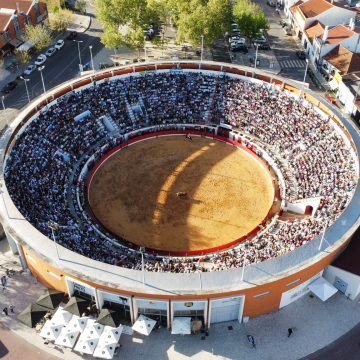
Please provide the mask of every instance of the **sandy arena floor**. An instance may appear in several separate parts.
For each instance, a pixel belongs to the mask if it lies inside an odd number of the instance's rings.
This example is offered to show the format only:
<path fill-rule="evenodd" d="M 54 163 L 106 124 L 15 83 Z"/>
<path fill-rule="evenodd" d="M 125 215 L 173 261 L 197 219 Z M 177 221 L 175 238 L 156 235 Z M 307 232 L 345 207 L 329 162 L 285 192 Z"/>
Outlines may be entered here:
<path fill-rule="evenodd" d="M 273 203 L 274 189 L 270 175 L 259 162 L 245 151 L 215 140 L 193 137 L 193 142 L 186 141 L 183 136 L 169 136 L 143 141 L 121 150 L 107 160 L 96 172 L 90 185 L 89 200 L 93 212 L 99 221 L 114 234 L 124 237 L 135 244 L 149 248 L 170 251 L 197 251 L 223 245 L 241 237 L 256 227 L 266 216 Z M 176 192 L 188 192 L 184 199 L 176 196 Z"/>

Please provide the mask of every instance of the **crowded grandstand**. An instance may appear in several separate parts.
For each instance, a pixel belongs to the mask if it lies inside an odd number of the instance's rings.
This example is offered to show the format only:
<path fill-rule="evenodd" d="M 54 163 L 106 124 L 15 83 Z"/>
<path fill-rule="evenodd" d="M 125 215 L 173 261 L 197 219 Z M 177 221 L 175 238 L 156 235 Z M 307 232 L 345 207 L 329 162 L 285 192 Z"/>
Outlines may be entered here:
<path fill-rule="evenodd" d="M 187 273 L 201 271 L 215 271 L 235 268 L 280 256 L 310 241 L 320 234 L 337 219 L 349 203 L 355 190 L 358 174 L 355 154 L 350 143 L 335 123 L 307 102 L 278 87 L 258 81 L 250 81 L 224 74 L 218 75 L 208 72 L 171 71 L 167 72 L 151 72 L 93 83 L 89 86 L 67 94 L 40 110 L 19 134 L 6 161 L 5 178 L 7 189 L 13 201 L 26 220 L 48 237 L 52 237 L 52 230 L 48 223 L 57 223 L 56 239 L 59 244 L 71 250 L 95 260 L 128 268 L 140 270 L 142 266 L 141 253 L 131 243 L 131 239 L 116 239 L 98 224 L 86 211 L 86 178 L 79 177 L 83 168 L 88 167 L 90 171 L 89 159 L 96 153 L 98 159 L 106 152 L 126 141 L 133 135 L 163 129 L 177 129 L 179 124 L 226 124 L 259 144 L 270 154 L 281 171 L 285 184 L 282 195 L 285 201 L 294 202 L 306 199 L 320 199 L 318 207 L 310 216 L 283 221 L 275 219 L 262 231 L 252 238 L 246 239 L 231 249 L 201 256 L 184 257 L 166 256 L 150 251 L 144 253 L 146 271 Z"/>

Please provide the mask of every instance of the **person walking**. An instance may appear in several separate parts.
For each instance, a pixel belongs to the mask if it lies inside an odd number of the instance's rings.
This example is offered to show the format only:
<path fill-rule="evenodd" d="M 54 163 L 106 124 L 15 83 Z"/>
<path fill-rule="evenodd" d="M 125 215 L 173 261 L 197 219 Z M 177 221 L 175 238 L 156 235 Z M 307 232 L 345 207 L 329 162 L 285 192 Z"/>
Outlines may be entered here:
<path fill-rule="evenodd" d="M 288 337 L 290 337 L 293 333 L 293 329 L 292 328 L 288 328 Z"/>
<path fill-rule="evenodd" d="M 11 314 L 14 314 L 14 306 L 13 305 L 9 305 L 9 309 Z"/>
<path fill-rule="evenodd" d="M 247 335 L 247 337 L 248 341 L 252 348 L 256 348 L 256 346 L 254 338 L 252 335 Z"/>
<path fill-rule="evenodd" d="M 3 312 L 4 315 L 8 316 L 8 309 L 9 308 L 5 307 L 2 312 Z"/>
<path fill-rule="evenodd" d="M 4 291 L 7 287 L 7 279 L 5 275 L 1 277 L 1 283 L 3 287 L 3 289 Z"/>

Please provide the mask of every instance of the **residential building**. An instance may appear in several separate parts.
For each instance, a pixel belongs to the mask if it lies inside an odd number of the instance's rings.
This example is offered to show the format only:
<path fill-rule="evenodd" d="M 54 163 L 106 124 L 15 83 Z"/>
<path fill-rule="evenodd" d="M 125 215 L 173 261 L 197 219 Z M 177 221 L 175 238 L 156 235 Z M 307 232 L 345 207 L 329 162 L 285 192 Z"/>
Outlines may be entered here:
<path fill-rule="evenodd" d="M 23 42 L 20 38 L 24 31 L 27 24 L 37 25 L 42 23 L 47 19 L 48 13 L 46 4 L 37 0 L 0 0 L 0 49 L 2 53 L 17 47 Z"/>
<path fill-rule="evenodd" d="M 360 32 L 358 28 L 355 28 L 355 24 L 351 18 L 348 26 L 341 24 L 330 28 L 319 23 L 306 30 L 303 40 L 303 45 L 309 56 L 310 61 L 317 65 L 322 63 L 322 58 L 339 45 L 341 45 L 345 48 L 354 53 L 360 53 Z"/>
<path fill-rule="evenodd" d="M 353 10 L 324 0 L 309 0 L 305 2 L 299 1 L 290 7 L 289 18 L 297 36 L 302 39 L 305 30 L 312 26 L 317 22 L 319 22 L 325 26 L 333 27 L 339 24 L 349 24 L 350 20 L 351 19 L 355 20 L 357 12 Z"/>

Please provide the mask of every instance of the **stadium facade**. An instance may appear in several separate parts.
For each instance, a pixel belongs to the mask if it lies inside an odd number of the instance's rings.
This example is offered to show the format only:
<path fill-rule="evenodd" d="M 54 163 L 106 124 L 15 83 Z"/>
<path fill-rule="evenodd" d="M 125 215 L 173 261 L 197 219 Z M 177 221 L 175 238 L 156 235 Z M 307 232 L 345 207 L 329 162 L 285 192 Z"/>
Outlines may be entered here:
<path fill-rule="evenodd" d="M 96 261 L 71 251 L 55 242 L 41 233 L 22 216 L 12 201 L 2 175 L 2 199 L 0 203 L 0 215 L 7 239 L 13 252 L 18 254 L 24 268 L 28 268 L 37 279 L 45 285 L 65 292 L 71 295 L 75 293 L 91 297 L 100 309 L 105 304 L 116 304 L 124 313 L 125 317 L 134 322 L 139 314 L 159 316 L 162 323 L 170 327 L 174 316 L 195 316 L 203 318 L 207 326 L 217 322 L 255 317 L 274 311 L 296 300 L 308 292 L 307 285 L 322 275 L 323 271 L 346 247 L 359 224 L 360 196 L 358 185 L 351 201 L 335 223 L 326 231 L 325 238 L 321 234 L 305 245 L 276 258 L 258 263 L 242 268 L 210 272 L 184 273 L 149 272 L 129 269 Z M 1 164 L 2 174 L 8 156 L 19 135 L 38 112 L 56 102 L 59 97 L 86 87 L 91 87 L 95 82 L 108 81 L 115 78 L 148 72 L 171 71 L 175 68 L 179 71 L 200 71 L 215 74 L 227 74 L 250 81 L 261 81 L 283 89 L 293 96 L 300 97 L 310 103 L 338 126 L 347 138 L 357 156 L 360 148 L 360 138 L 357 130 L 350 121 L 343 117 L 339 111 L 297 83 L 263 72 L 249 68 L 226 64 L 209 62 L 170 62 L 141 64 L 109 69 L 86 75 L 63 84 L 49 92 L 26 107 L 3 132 L 1 140 Z M 228 129 L 227 138 L 237 141 L 239 136 L 238 132 Z M 210 130 L 203 124 L 202 131 Z"/>

